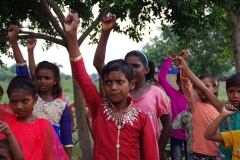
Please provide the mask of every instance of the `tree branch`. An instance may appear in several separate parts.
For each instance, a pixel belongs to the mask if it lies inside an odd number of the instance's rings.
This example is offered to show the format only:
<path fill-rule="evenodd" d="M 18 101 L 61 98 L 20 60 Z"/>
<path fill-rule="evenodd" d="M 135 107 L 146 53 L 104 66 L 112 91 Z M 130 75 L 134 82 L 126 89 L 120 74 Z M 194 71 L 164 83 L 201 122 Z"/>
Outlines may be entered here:
<path fill-rule="evenodd" d="M 93 22 L 86 30 L 79 38 L 78 41 L 78 45 L 80 46 L 84 40 L 95 27 L 96 29 L 97 24 L 98 25 L 104 15 L 105 16 L 109 11 L 109 9 L 103 9 L 99 14 L 98 16 Z"/>
<path fill-rule="evenodd" d="M 240 6 L 238 10 L 236 13 L 236 15 L 240 16 Z"/>
<path fill-rule="evenodd" d="M 234 13 L 233 14 L 232 10 L 223 5 L 223 9 L 227 12 L 228 16 L 233 19 L 233 22 L 231 23 L 236 23 L 236 19 L 237 20 Z"/>
<path fill-rule="evenodd" d="M 64 27 L 64 19 L 65 17 L 61 10 L 57 4 L 54 0 L 46 0 L 47 4 L 53 9 L 59 20 L 61 23 L 63 29 Z"/>
<path fill-rule="evenodd" d="M 59 34 L 64 40 L 67 40 L 66 34 L 61 27 L 60 27 L 58 22 L 52 14 L 46 2 L 46 0 L 40 0 L 42 6 L 45 12 L 51 23 L 56 30 Z"/>
<path fill-rule="evenodd" d="M 52 42 L 60 45 L 66 47 L 67 43 L 64 40 L 60 39 L 50 36 L 43 34 L 36 33 L 30 32 L 21 31 L 19 35 L 18 35 L 18 39 L 26 39 L 34 37 L 36 37 L 36 38 L 45 40 L 50 41 Z M 0 41 L 5 42 L 5 41 L 9 41 L 9 39 L 7 36 L 3 36 L 8 34 L 6 33 L 1 33 L 0 40 Z M 28 35 L 20 35 L 22 33 L 26 34 Z"/>

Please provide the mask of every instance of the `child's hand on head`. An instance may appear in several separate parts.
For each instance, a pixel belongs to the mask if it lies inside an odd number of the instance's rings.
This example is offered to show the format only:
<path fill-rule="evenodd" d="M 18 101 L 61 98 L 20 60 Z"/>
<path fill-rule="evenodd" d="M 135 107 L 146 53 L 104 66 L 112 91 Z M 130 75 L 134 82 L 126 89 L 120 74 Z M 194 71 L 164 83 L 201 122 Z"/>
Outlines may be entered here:
<path fill-rule="evenodd" d="M 16 25 L 10 25 L 8 28 L 8 37 L 10 41 L 16 41 L 17 39 L 18 34 L 20 30 L 18 26 Z"/>
<path fill-rule="evenodd" d="M 71 33 L 75 35 L 78 27 L 78 25 L 80 21 L 77 13 L 69 13 L 65 19 L 64 17 L 64 25 L 65 31 L 67 34 L 71 34 Z"/>
<path fill-rule="evenodd" d="M 6 123 L 2 121 L 0 121 L 0 133 L 4 134 L 6 136 L 10 135 L 12 132 L 7 123 Z"/>
<path fill-rule="evenodd" d="M 108 13 L 110 14 L 105 15 L 102 19 L 101 24 L 102 22 L 102 30 L 105 31 L 110 31 L 115 27 L 116 23 L 116 15 L 114 14 Z"/>
<path fill-rule="evenodd" d="M 238 110 L 237 108 L 230 104 L 225 104 L 223 107 L 221 114 L 227 117 L 235 114 Z"/>
<path fill-rule="evenodd" d="M 180 56 L 176 56 L 175 60 L 176 60 L 175 64 L 178 68 L 182 69 L 186 67 L 187 67 L 186 61 Z"/>
<path fill-rule="evenodd" d="M 170 54 L 169 58 L 173 60 L 178 56 L 175 54 Z"/>
<path fill-rule="evenodd" d="M 181 56 L 186 62 L 188 57 L 189 53 L 188 55 L 188 50 L 181 50 L 179 54 L 179 56 Z"/>
<path fill-rule="evenodd" d="M 27 46 L 28 50 L 34 50 L 35 47 L 37 42 L 36 38 L 35 37 L 33 38 L 29 38 L 27 42 Z"/>

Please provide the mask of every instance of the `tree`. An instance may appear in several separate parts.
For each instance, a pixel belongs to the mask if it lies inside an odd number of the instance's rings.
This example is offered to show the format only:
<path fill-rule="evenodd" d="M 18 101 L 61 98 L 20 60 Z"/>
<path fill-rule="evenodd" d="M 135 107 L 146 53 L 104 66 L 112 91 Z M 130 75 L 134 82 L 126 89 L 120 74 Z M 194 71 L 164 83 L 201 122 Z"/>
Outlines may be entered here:
<path fill-rule="evenodd" d="M 18 24 L 22 29 L 18 37 L 21 41 L 19 42 L 24 45 L 24 40 L 33 37 L 46 40 L 46 50 L 54 44 L 64 46 L 68 51 L 68 47 L 66 35 L 63 24 L 64 14 L 68 10 L 72 12 L 77 12 L 81 20 L 80 26 L 81 28 L 81 34 L 78 40 L 79 47 L 89 34 L 93 43 L 97 43 L 100 27 L 99 22 L 101 21 L 101 17 L 110 12 L 115 13 L 120 21 L 126 21 L 128 18 L 130 22 L 126 25 L 122 27 L 119 23 L 115 28 L 115 31 L 127 35 L 132 39 L 138 42 L 138 41 L 142 40 L 142 35 L 141 30 L 145 29 L 146 23 L 154 21 L 158 17 L 160 16 L 161 8 L 162 4 L 160 2 L 139 0 L 110 0 L 106 1 L 102 0 L 89 0 L 85 1 L 75 0 L 76 1 L 68 0 L 41 0 L 37 1 L 33 0 L 1 0 L 0 3 L 1 8 L 0 13 L 0 47 L 1 53 L 10 56 L 12 55 L 9 51 L 10 44 L 8 43 L 7 28 L 10 24 Z M 77 122 L 79 133 L 80 143 L 80 147 L 82 151 L 83 157 L 86 160 L 91 159 L 91 147 L 89 137 L 88 129 L 85 117 L 85 104 L 78 86 L 73 77 L 74 94 L 74 98 L 76 109 Z M 99 9 L 99 14 L 94 20 L 93 9 L 96 5 Z M 4 65 L 2 61 L 0 61 L 0 65 Z M 155 12 L 152 14 L 152 9 Z"/>
<path fill-rule="evenodd" d="M 231 51 L 224 49 L 228 46 L 228 41 L 226 42 L 224 37 L 219 33 L 212 33 L 214 32 L 208 33 L 204 32 L 198 33 L 193 33 L 197 31 L 191 30 L 193 34 L 201 36 L 207 36 L 212 40 L 207 42 L 195 39 L 187 43 L 187 46 L 185 46 L 181 43 L 181 39 L 176 35 L 170 31 L 171 25 L 162 32 L 161 36 L 155 36 L 152 40 L 151 38 L 151 43 L 147 43 L 143 48 L 143 49 L 147 54 L 150 59 L 153 60 L 157 68 L 160 68 L 162 64 L 171 53 L 178 54 L 180 50 L 184 49 L 184 47 L 190 49 L 190 55 L 188 59 L 188 63 L 191 68 L 196 75 L 206 74 L 210 74 L 215 76 L 227 71 L 232 68 L 233 60 L 228 52 Z"/>
<path fill-rule="evenodd" d="M 175 33 L 182 39 L 184 39 L 187 43 L 195 39 L 201 40 L 201 38 L 208 39 L 208 37 L 199 37 L 191 32 L 191 30 L 195 30 L 197 32 L 195 33 L 204 31 L 209 33 L 212 32 L 216 32 L 221 33 L 225 36 L 225 40 L 230 39 L 232 43 L 232 51 L 234 58 L 236 70 L 238 73 L 240 70 L 240 20 L 239 22 L 240 16 L 240 1 L 232 0 L 215 0 L 211 1 L 205 0 L 187 0 L 183 1 L 173 0 L 166 0 L 163 11 L 164 17 L 162 21 L 162 25 L 166 25 L 166 21 L 172 24 L 171 29 Z M 229 45 L 227 49 L 230 49 Z"/>

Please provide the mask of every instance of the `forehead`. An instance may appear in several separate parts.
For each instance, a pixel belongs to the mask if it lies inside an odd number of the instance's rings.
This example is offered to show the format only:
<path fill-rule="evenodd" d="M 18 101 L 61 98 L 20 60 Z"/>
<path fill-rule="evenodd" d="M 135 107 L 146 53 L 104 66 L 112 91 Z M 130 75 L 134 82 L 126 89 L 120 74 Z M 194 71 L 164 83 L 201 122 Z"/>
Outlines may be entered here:
<path fill-rule="evenodd" d="M 130 55 L 126 57 L 125 60 L 128 64 L 136 64 L 139 63 L 137 64 L 141 63 L 142 64 L 141 58 L 138 56 L 134 55 Z"/>
<path fill-rule="evenodd" d="M 121 71 L 110 71 L 109 73 L 104 75 L 104 80 L 111 80 L 122 79 L 126 79 L 125 73 L 124 73 Z"/>
<path fill-rule="evenodd" d="M 10 154 L 8 149 L 6 148 L 0 148 L 0 155 L 1 159 L 3 157 L 6 159 L 11 159 L 11 154 Z"/>
<path fill-rule="evenodd" d="M 240 86 L 229 86 L 228 90 L 231 90 L 240 91 Z"/>
<path fill-rule="evenodd" d="M 48 69 L 41 69 L 37 72 L 37 76 L 54 76 L 53 71 Z"/>
<path fill-rule="evenodd" d="M 27 96 L 31 96 L 32 95 L 28 93 L 28 91 L 21 89 L 15 89 L 10 93 L 9 97 L 10 95 L 10 98 L 16 98 L 20 99 Z"/>
<path fill-rule="evenodd" d="M 209 84 L 213 85 L 213 82 L 211 78 L 207 78 L 207 77 L 203 79 L 200 80 L 205 84 Z"/>

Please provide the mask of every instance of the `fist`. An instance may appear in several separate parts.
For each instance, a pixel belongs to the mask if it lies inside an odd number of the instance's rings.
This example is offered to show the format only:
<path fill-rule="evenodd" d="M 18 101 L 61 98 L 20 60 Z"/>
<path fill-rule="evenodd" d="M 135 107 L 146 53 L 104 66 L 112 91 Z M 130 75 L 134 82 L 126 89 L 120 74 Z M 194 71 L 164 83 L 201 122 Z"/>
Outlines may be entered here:
<path fill-rule="evenodd" d="M 29 38 L 27 42 L 27 46 L 28 50 L 33 50 L 35 48 L 37 41 L 35 37 L 33 38 Z"/>
<path fill-rule="evenodd" d="M 179 56 L 180 56 L 186 61 L 188 57 L 188 53 L 189 55 L 188 50 L 182 50 L 181 52 L 180 50 Z"/>
<path fill-rule="evenodd" d="M 102 19 L 101 24 L 102 22 L 102 30 L 105 31 L 110 31 L 115 27 L 116 23 L 116 15 L 114 14 L 108 13 L 110 14 L 105 15 Z"/>
<path fill-rule="evenodd" d="M 10 25 L 8 28 L 8 36 L 10 41 L 12 41 L 17 40 L 17 37 L 20 30 L 18 26 L 16 25 Z"/>

